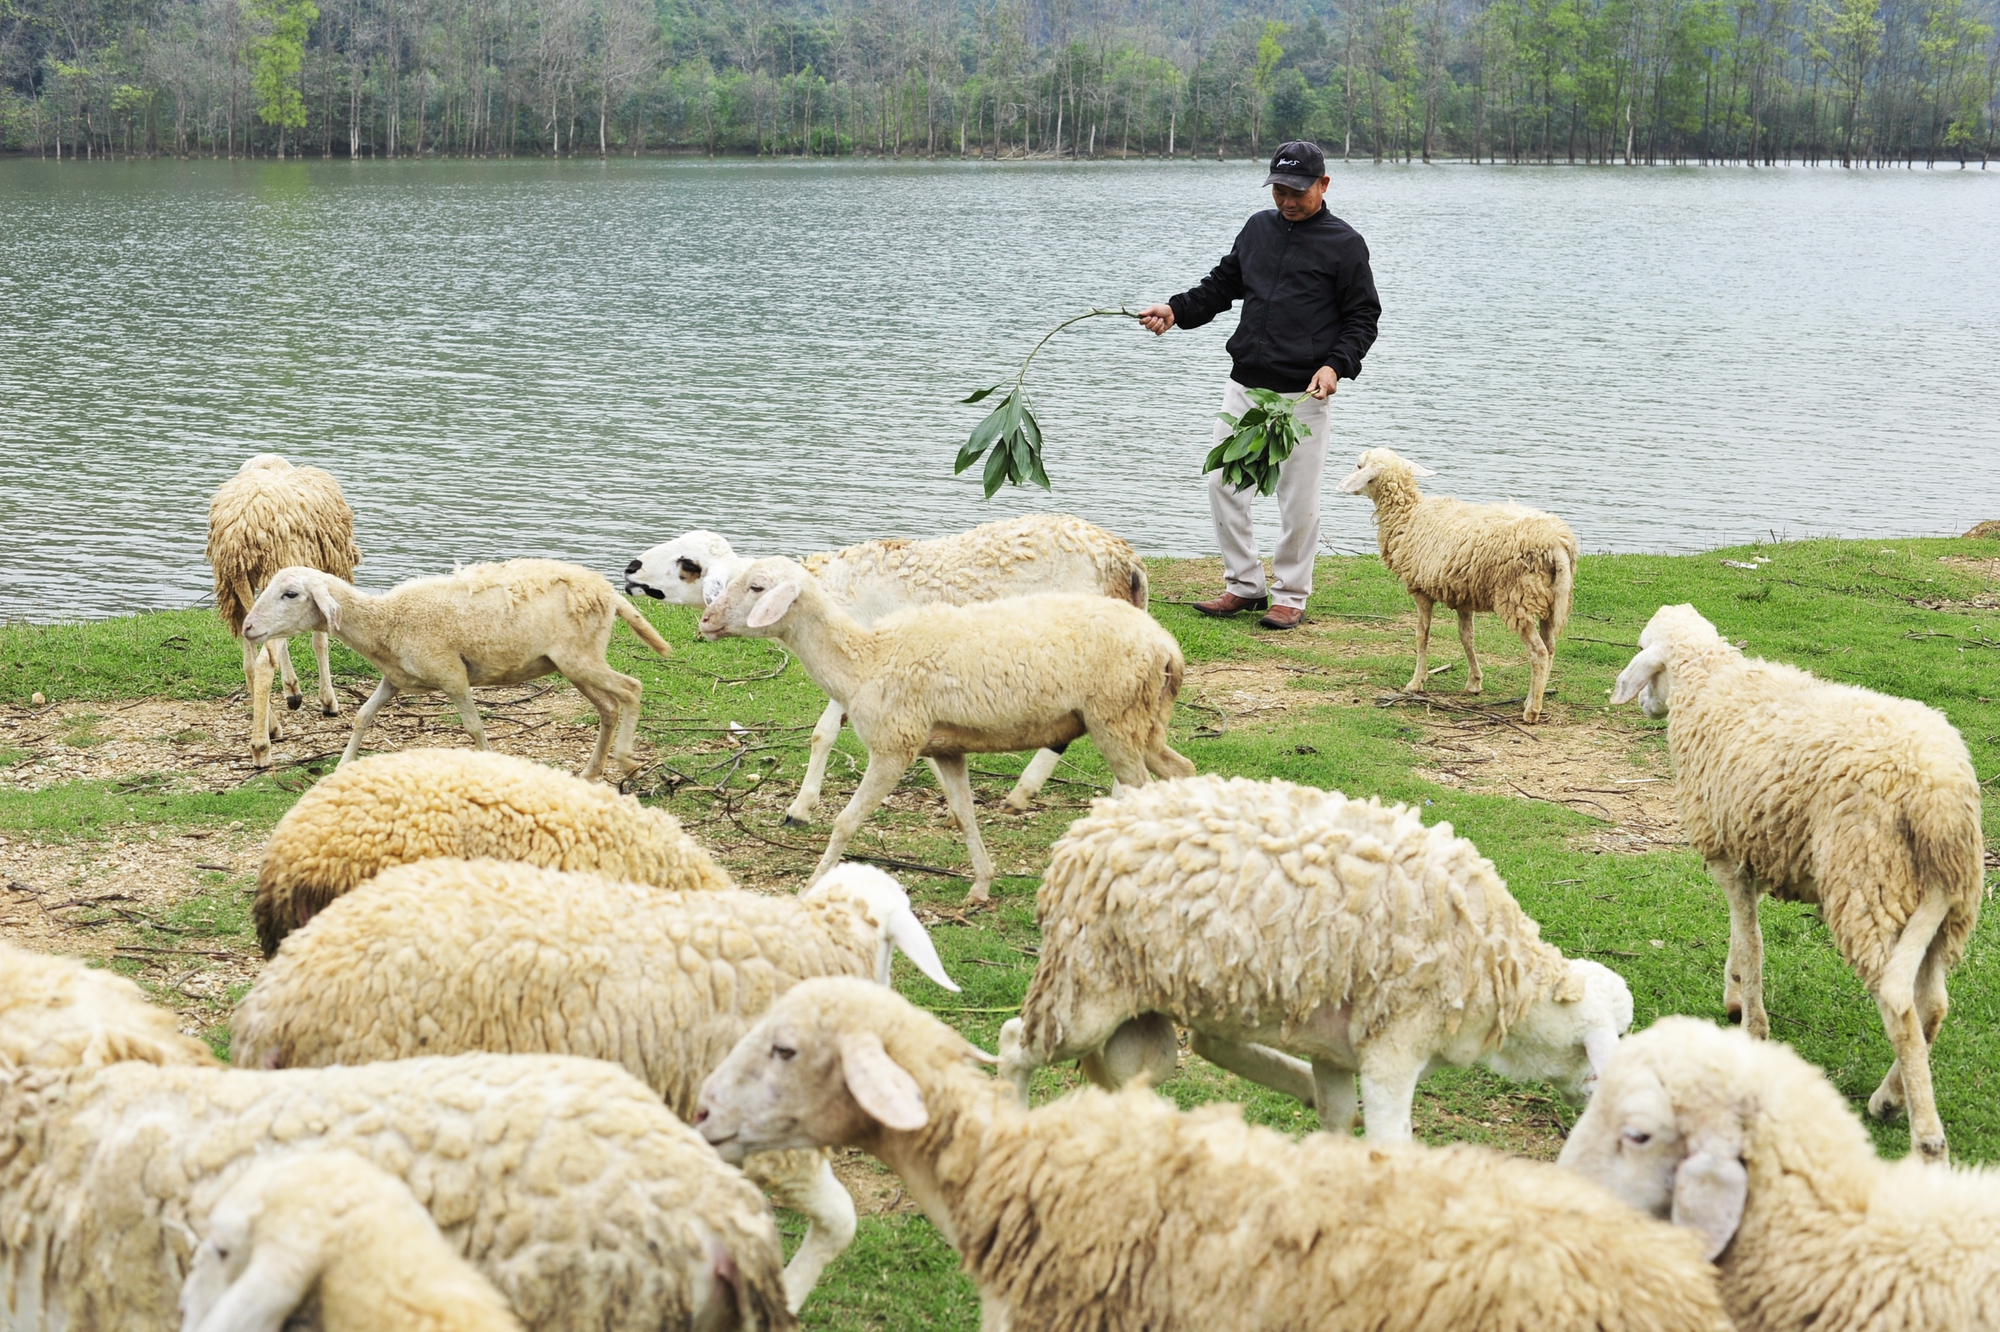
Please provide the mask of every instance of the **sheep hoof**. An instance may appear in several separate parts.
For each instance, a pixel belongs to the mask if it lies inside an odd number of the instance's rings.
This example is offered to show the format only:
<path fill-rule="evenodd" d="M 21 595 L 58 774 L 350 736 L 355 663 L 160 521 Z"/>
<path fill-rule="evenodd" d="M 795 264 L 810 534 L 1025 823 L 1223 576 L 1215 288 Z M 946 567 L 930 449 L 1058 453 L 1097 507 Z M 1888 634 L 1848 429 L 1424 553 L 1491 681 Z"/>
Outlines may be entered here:
<path fill-rule="evenodd" d="M 1470 695 L 1477 695 L 1483 693 L 1483 686 L 1481 681 L 1476 679 L 1469 682 L 1465 687 L 1463 692 Z"/>
<path fill-rule="evenodd" d="M 1029 799 L 1016 793 L 1011 793 L 1003 800 L 1007 808 L 1020 812 L 1028 812 L 1031 808 L 1031 803 Z"/>
<path fill-rule="evenodd" d="M 302 694 L 293 693 L 286 696 L 286 706 L 289 711 L 296 711 L 300 709 L 303 702 L 303 698 Z"/>
<path fill-rule="evenodd" d="M 321 712 L 324 717 L 336 717 L 340 714 L 340 710 L 337 704 L 329 703 L 322 703 Z"/>
<path fill-rule="evenodd" d="M 267 748 L 260 751 L 253 748 L 252 755 L 253 766 L 261 769 L 271 767 L 273 763 L 272 752 Z"/>
<path fill-rule="evenodd" d="M 1928 1135 L 1917 1139 L 1915 1146 L 1926 1162 L 1945 1164 L 1948 1159 L 1947 1145 L 1942 1132 L 1935 1135 Z"/>
<path fill-rule="evenodd" d="M 1523 721 L 1527 723 L 1537 723 L 1542 720 L 1543 714 L 1540 709 L 1524 709 L 1523 716 Z"/>
<path fill-rule="evenodd" d="M 1898 1116 L 1903 1110 L 1903 1099 L 1900 1087 L 1892 1089 L 1886 1083 L 1874 1092 L 1868 1103 L 1867 1110 L 1870 1117 L 1879 1120 L 1890 1120 Z"/>
<path fill-rule="evenodd" d="M 1401 692 L 1408 693 L 1424 693 L 1426 688 L 1426 681 L 1423 676 L 1419 675 L 1406 684 Z"/>
<path fill-rule="evenodd" d="M 788 811 L 782 821 L 782 826 L 788 828 L 803 828 L 809 826 L 809 820 L 793 813 Z"/>
<path fill-rule="evenodd" d="M 965 900 L 967 904 L 985 903 L 991 901 L 988 886 L 983 884 L 975 884 Z"/>

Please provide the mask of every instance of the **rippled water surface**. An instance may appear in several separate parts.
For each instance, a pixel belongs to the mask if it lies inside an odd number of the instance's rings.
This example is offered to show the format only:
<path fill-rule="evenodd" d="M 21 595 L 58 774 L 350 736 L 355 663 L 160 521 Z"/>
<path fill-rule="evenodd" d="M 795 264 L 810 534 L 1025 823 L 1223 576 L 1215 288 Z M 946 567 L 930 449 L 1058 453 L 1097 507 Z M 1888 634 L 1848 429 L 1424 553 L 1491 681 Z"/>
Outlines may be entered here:
<path fill-rule="evenodd" d="M 1063 507 L 1108 525 L 1151 554 L 1214 549 L 1197 472 L 1220 393 L 1229 320 L 1155 340 L 1119 320 L 1080 324 L 1044 350 L 1032 373 L 1057 493 L 1015 492 L 989 503 L 949 463 L 979 412 L 953 400 L 1008 373 L 1039 331 L 1086 306 L 1147 303 L 1193 283 L 1261 201 L 1252 163 L 1025 166 L 638 162 L 83 164 L 0 161 L 0 616 L 97 616 L 193 602 L 211 586 L 202 558 L 207 495 L 250 453 L 272 449 L 334 470 L 355 507 L 367 586 L 485 558 L 551 553 L 615 571 L 639 548 L 695 525 L 723 530 L 748 550 L 806 550 L 877 535 L 934 533 L 1026 508 Z M 1325 542 L 1351 550 L 1372 543 L 1367 505 L 1331 492 L 1347 455 L 1383 443 L 1438 470 L 1433 491 L 1541 504 L 1568 518 L 1589 550 L 1681 550 L 1778 534 L 1954 533 L 2000 509 L 2000 173 L 1336 167 L 1330 205 L 1369 238 L 1385 313 L 1362 380 L 1342 387 L 1326 505 Z"/>

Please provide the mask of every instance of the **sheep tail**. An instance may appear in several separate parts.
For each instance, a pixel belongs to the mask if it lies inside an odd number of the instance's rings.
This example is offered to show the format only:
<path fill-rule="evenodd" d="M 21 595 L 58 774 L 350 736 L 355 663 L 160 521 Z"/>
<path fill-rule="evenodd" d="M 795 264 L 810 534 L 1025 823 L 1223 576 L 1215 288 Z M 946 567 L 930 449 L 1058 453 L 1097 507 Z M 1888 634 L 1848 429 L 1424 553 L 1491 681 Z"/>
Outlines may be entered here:
<path fill-rule="evenodd" d="M 1960 791 L 1955 783 L 1949 787 L 1938 784 L 1908 804 L 1909 838 L 1918 879 L 1926 892 L 1943 893 L 1950 907 L 1938 932 L 1947 969 L 1961 960 L 1976 921 L 1982 890 L 1984 848 L 1977 791 Z"/>
<path fill-rule="evenodd" d="M 647 646 L 661 656 L 669 655 L 672 650 L 669 644 L 660 634 L 628 600 L 614 594 L 614 607 L 619 618 L 623 620 Z"/>
<path fill-rule="evenodd" d="M 255 601 L 255 593 L 247 576 L 239 569 L 231 572 L 227 585 L 227 595 L 218 597 L 217 609 L 233 637 L 241 638 L 244 624 Z"/>
<path fill-rule="evenodd" d="M 1562 637 L 1571 613 L 1577 558 L 1577 552 L 1573 546 L 1566 545 L 1556 548 L 1553 590 L 1554 597 L 1549 616 L 1550 642 Z"/>

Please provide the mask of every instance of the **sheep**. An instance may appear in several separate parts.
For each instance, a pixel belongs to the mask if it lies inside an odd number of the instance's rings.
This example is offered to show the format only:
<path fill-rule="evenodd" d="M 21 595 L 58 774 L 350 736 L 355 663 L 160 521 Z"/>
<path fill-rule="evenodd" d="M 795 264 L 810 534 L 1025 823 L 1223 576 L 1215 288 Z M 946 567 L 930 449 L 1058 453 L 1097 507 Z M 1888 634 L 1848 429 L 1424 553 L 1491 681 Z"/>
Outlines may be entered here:
<path fill-rule="evenodd" d="M 1184 1114 L 1151 1093 L 1087 1090 L 1031 1112 L 969 1063 L 978 1053 L 944 1024 L 882 987 L 838 978 L 806 981 L 779 999 L 702 1087 L 697 1128 L 729 1160 L 759 1150 L 845 1143 L 872 1153 L 893 1169 L 960 1257 L 982 1295 L 982 1328 L 1082 1332 L 1086 1329 L 1311 1329 L 1315 1332 L 1498 1332 L 1728 1329 L 1710 1268 L 1698 1258 L 1696 1237 L 1636 1213 L 1572 1174 L 1466 1145 L 1433 1151 L 1315 1135 L 1300 1143 L 1242 1122 L 1239 1107 L 1222 1103 Z"/>
<path fill-rule="evenodd" d="M 506 859 L 568 870 L 586 870 L 672 889 L 708 891 L 733 887 L 733 881 L 669 814 L 590 782 L 519 757 L 468 750 L 419 749 L 371 756 L 338 769 L 311 787 L 275 826 L 259 871 L 252 913 L 265 958 L 275 954 L 281 941 L 338 897 L 390 866 L 435 857 Z"/>
<path fill-rule="evenodd" d="M 1920 703 L 1821 680 L 1793 666 L 1747 658 L 1688 604 L 1661 607 L 1641 634 L 1641 650 L 1616 679 L 1613 704 L 1637 700 L 1650 718 L 1670 714 L 1668 733 L 1681 823 L 1728 902 L 1731 922 L 1724 997 L 1727 1012 L 1757 1038 L 1770 1033 L 1762 992 L 1763 951 L 1757 911 L 1760 895 L 1816 903 L 1835 943 L 1876 1002 L 1896 1059 L 1869 1102 L 1869 1114 L 1886 1119 L 1907 1104 L 1914 1147 L 1932 1160 L 1946 1158 L 1946 1136 L 1935 1103 L 1928 1053 L 1947 1012 L 1946 978 L 1965 954 L 1982 898 L 1981 794 L 1965 743 L 1943 714 Z"/>
<path fill-rule="evenodd" d="M 877 868 L 843 864 L 798 898 L 720 891 L 675 894 L 587 875 L 494 862 L 435 860 L 390 869 L 291 937 L 235 1012 L 231 1050 L 236 1063 L 256 1067 L 325 1066 L 469 1051 L 567 1053 L 618 1062 L 654 1089 L 677 1115 L 692 1115 L 698 1083 L 777 994 L 804 977 L 845 973 L 888 983 L 891 945 L 898 947 L 936 984 L 956 991 L 901 886 Z M 855 1232 L 855 1208 L 822 1155 L 790 1154 L 751 1161 L 751 1175 L 812 1224 L 784 1278 L 794 1311 Z"/>
<path fill-rule="evenodd" d="M 125 1060 L 142 1060 L 162 1065 L 213 1066 L 218 1062 L 205 1044 L 179 1033 L 173 1015 L 148 1003 L 132 981 L 78 962 L 27 951 L 0 942 L 0 1064 L 93 1068 Z"/>
<path fill-rule="evenodd" d="M 802 561 L 838 603 L 863 624 L 915 605 L 967 603 L 1044 592 L 1102 594 L 1147 609 L 1148 581 L 1144 566 L 1127 542 L 1091 523 L 1065 514 L 1037 514 L 993 521 L 964 532 L 926 540 L 878 540 L 808 556 Z M 626 567 L 626 590 L 683 605 L 701 606 L 750 560 L 736 556 L 726 539 L 714 533 L 696 530 L 645 551 Z M 785 817 L 788 827 L 809 823 L 820 799 L 826 765 L 845 716 L 844 703 L 832 699 L 814 730 L 806 775 Z M 1060 755 L 1047 748 L 1039 750 L 1006 798 L 1009 807 L 1025 811 L 1053 771 Z"/>
<path fill-rule="evenodd" d="M 1416 811 L 1286 783 L 1206 776 L 1160 783 L 1094 805 L 1057 843 L 1036 902 L 1042 950 L 1020 1013 L 1001 1028 L 1001 1068 L 1026 1104 L 1030 1073 L 1059 1059 L 1083 1058 L 1086 1074 L 1112 1090 L 1142 1070 L 1161 1081 L 1176 1067 L 1175 1020 L 1192 1028 L 1193 1050 L 1223 1067 L 1315 1105 L 1324 1130 L 1352 1133 L 1358 1074 L 1369 1140 L 1408 1141 L 1416 1082 L 1435 1066 L 1481 1063 L 1507 1078 L 1552 1081 L 1571 1103 L 1582 1103 L 1634 1011 L 1624 979 L 1595 961 L 1564 958 L 1521 910 L 1490 862 L 1446 824 L 1425 828 Z"/>
<path fill-rule="evenodd" d="M 271 765 L 271 743 L 282 736 L 279 715 L 268 710 L 273 670 L 280 667 L 290 710 L 299 709 L 303 700 L 287 641 L 281 637 L 254 648 L 242 630 L 257 593 L 279 569 L 304 565 L 349 580 L 362 558 L 353 537 L 353 516 L 335 477 L 320 468 L 294 466 L 278 454 L 264 453 L 248 459 L 211 499 L 206 560 L 213 567 L 216 606 L 231 635 L 243 641 L 243 669 L 252 711 L 251 753 L 255 767 Z M 311 637 L 319 675 L 319 700 L 324 716 L 338 716 L 339 702 L 332 683 L 327 633 L 315 631 Z"/>
<path fill-rule="evenodd" d="M 471 686 L 519 684 L 555 672 L 567 678 L 600 715 L 598 746 L 581 775 L 592 780 L 602 772 L 608 753 L 626 773 L 640 709 L 641 681 L 609 668 L 605 655 L 615 618 L 622 620 L 657 654 L 670 654 L 668 642 L 602 576 L 579 566 L 548 560 L 522 559 L 467 567 L 450 575 L 411 580 L 373 596 L 334 576 L 303 567 L 281 569 L 257 600 L 244 624 L 245 642 L 257 642 L 307 631 L 330 632 L 384 673 L 376 691 L 361 707 L 340 763 L 352 761 L 378 710 L 402 691 L 441 690 L 453 701 L 477 749 L 488 747 Z"/>
<path fill-rule="evenodd" d="M 309 1300 L 316 1302 L 322 1332 L 520 1332 L 520 1326 L 497 1291 L 442 1238 L 436 1225 L 403 1184 L 349 1151 L 311 1151 L 276 1155 L 253 1164 L 210 1211 L 206 1235 L 194 1255 L 180 1298 L 182 1332 L 276 1332 Z"/>
<path fill-rule="evenodd" d="M 1572 530 L 1558 517 L 1513 503 L 1479 504 L 1420 494 L 1415 478 L 1436 475 L 1384 448 L 1362 452 L 1355 470 L 1338 485 L 1340 492 L 1363 495 L 1374 502 L 1381 556 L 1412 596 L 1418 609 L 1417 664 L 1405 692 L 1423 692 L 1428 679 L 1427 656 L 1433 605 L 1442 604 L 1456 612 L 1468 671 L 1466 693 L 1480 694 L 1483 681 L 1474 649 L 1474 613 L 1493 610 L 1522 641 L 1531 661 L 1531 682 L 1522 717 L 1528 723 L 1540 720 L 1556 640 L 1563 632 L 1570 613 L 1578 555 L 1578 544 Z"/>
<path fill-rule="evenodd" d="M 794 1327 L 783 1298 L 778 1234 L 758 1193 L 630 1074 L 600 1061 L 556 1056 L 465 1055 L 342 1068 L 272 1072 L 125 1061 L 92 1068 L 0 1063 L 0 1324 L 13 1332 L 151 1332 L 171 1324 L 196 1235 L 216 1203 L 258 1157 L 282 1150 L 325 1146 L 351 1150 L 410 1187 L 454 1248 L 499 1289 L 529 1332 Z"/>
<path fill-rule="evenodd" d="M 1167 730 L 1185 666 L 1175 638 L 1142 610 L 1097 596 L 1047 594 L 966 605 L 913 607 L 864 626 L 848 614 L 804 567 L 785 558 L 759 560 L 739 571 L 703 613 L 699 629 L 706 640 L 732 636 L 775 637 L 795 654 L 816 685 L 843 704 L 870 757 L 862 782 L 837 820 L 813 878 L 831 870 L 853 834 L 920 754 L 935 759 L 947 804 L 966 836 L 975 874 L 970 900 L 987 901 L 994 872 L 977 829 L 965 755 L 1062 747 L 1088 732 L 1120 784 L 1144 785 L 1150 772 L 1161 777 L 1191 776 L 1194 765 L 1167 746 Z"/>
<path fill-rule="evenodd" d="M 1957 1169 L 1914 1156 L 1884 1163 L 1842 1095 L 1814 1068 L 1786 1047 L 1685 1017 L 1667 1017 L 1622 1044 L 1603 1077 L 1599 1094 L 1571 1132 L 1558 1163 L 1603 1184 L 1632 1207 L 1693 1229 L 1719 1268 L 1723 1301 L 1742 1332 L 1972 1332 L 2000 1327 L 2000 1171 Z"/>

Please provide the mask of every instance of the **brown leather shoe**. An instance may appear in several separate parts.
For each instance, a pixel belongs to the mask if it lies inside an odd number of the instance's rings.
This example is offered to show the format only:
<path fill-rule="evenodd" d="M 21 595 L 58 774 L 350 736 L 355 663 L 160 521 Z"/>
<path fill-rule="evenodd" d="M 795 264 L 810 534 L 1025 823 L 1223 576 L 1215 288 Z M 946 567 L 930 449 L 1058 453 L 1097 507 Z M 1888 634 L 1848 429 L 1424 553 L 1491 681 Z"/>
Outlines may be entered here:
<path fill-rule="evenodd" d="M 1268 597 L 1247 598 L 1225 591 L 1221 596 L 1208 601 L 1194 603 L 1194 608 L 1202 614 L 1214 617 L 1230 616 L 1246 610 L 1265 610 L 1269 604 Z"/>
<path fill-rule="evenodd" d="M 1289 630 L 1297 627 L 1304 621 L 1304 608 L 1285 606 L 1273 606 L 1258 622 L 1260 628 L 1275 630 Z"/>

